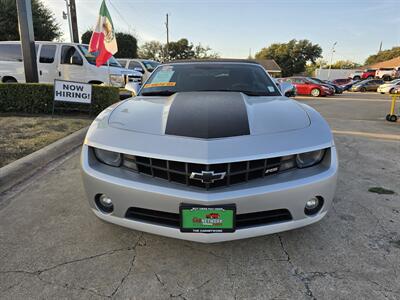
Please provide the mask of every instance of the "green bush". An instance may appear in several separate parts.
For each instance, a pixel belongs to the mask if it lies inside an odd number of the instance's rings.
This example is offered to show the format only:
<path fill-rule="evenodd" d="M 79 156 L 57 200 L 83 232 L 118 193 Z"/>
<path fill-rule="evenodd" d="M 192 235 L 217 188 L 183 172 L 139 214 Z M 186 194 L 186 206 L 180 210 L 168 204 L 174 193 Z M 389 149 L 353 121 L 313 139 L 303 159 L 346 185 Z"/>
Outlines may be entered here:
<path fill-rule="evenodd" d="M 44 84 L 28 83 L 24 84 L 14 83 L 4 84 L 0 84 L 0 112 L 34 113 L 52 114 L 53 98 L 54 93 L 52 84 Z M 92 114 L 96 115 L 104 109 L 119 100 L 119 89 L 114 87 L 94 86 L 92 88 Z M 72 111 L 86 111 L 90 108 L 88 104 L 56 102 L 56 112 L 59 113 L 58 108 L 67 108 Z"/>

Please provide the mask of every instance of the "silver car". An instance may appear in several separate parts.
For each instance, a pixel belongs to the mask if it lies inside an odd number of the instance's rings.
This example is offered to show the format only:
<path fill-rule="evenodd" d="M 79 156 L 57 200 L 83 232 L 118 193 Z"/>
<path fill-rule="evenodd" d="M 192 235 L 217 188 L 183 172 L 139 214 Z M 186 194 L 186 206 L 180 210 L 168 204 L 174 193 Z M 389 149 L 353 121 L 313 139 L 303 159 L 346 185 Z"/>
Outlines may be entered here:
<path fill-rule="evenodd" d="M 257 62 L 234 60 L 217 61 L 187 61 L 164 64 L 156 68 L 147 82 L 137 93 L 136 97 L 117 103 L 100 113 L 89 129 L 82 149 L 81 160 L 83 180 L 90 206 L 96 216 L 106 221 L 141 231 L 187 240 L 208 243 L 246 238 L 275 233 L 305 226 L 321 220 L 327 213 L 335 193 L 338 165 L 336 149 L 330 128 L 318 112 L 310 107 L 283 96 L 268 73 Z"/>

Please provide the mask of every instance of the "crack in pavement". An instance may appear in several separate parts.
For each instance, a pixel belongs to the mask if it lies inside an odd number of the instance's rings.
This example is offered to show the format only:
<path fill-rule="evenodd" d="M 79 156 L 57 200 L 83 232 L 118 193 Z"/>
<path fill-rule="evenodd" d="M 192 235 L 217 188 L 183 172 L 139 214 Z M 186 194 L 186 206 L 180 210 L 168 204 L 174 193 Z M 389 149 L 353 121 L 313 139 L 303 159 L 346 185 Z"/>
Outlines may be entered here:
<path fill-rule="evenodd" d="M 287 258 L 287 262 L 291 268 L 292 270 L 292 275 L 297 279 L 301 281 L 305 288 L 306 292 L 306 296 L 310 297 L 312 300 L 316 300 L 318 299 L 314 296 L 312 291 L 309 285 L 310 284 L 310 280 L 305 276 L 304 277 L 304 273 L 300 273 L 298 272 L 298 268 L 296 268 L 291 260 L 290 256 L 288 252 L 283 243 L 282 239 L 280 235 L 278 235 L 278 237 L 282 251 L 284 252 Z"/>
<path fill-rule="evenodd" d="M 46 284 L 58 286 L 63 288 L 90 292 L 95 295 L 106 298 L 112 298 L 117 292 L 131 272 L 136 258 L 136 253 L 131 260 L 130 266 L 127 273 L 123 277 L 118 285 L 114 290 L 111 295 L 106 295 L 99 293 L 95 290 L 81 286 L 76 286 L 66 283 L 63 284 L 58 282 L 46 280 L 39 275 L 44 273 L 66 265 L 84 261 L 104 256 L 111 255 L 118 252 L 125 251 L 134 251 L 138 245 L 143 235 L 143 232 L 138 238 L 136 242 L 133 246 L 122 248 L 112 250 L 97 254 L 82 258 L 72 260 L 57 264 L 50 267 L 45 268 L 34 271 L 20 270 L 12 270 L 0 271 L 0 274 L 13 274 L 11 273 L 19 274 L 23 274 L 33 276 L 37 278 L 42 282 Z"/>
<path fill-rule="evenodd" d="M 186 291 L 182 292 L 178 294 L 176 294 L 170 293 L 170 298 L 178 298 L 187 299 L 183 296 L 186 294 L 193 291 L 198 290 L 205 286 L 206 285 L 216 277 L 213 277 L 205 281 L 199 285 L 192 288 L 187 288 Z"/>
<path fill-rule="evenodd" d="M 161 278 L 158 274 L 154 272 L 154 274 L 159 283 L 163 286 L 165 286 L 165 284 L 161 279 Z"/>

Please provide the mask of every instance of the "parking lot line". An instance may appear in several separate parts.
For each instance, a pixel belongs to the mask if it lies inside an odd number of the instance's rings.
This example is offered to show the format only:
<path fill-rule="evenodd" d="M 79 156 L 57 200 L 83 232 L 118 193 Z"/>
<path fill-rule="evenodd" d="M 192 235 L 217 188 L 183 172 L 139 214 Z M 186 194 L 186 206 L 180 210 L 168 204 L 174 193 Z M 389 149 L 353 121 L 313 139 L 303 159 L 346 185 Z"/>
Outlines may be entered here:
<path fill-rule="evenodd" d="M 368 132 L 350 131 L 333 130 L 331 131 L 335 134 L 347 135 L 363 137 L 378 139 L 390 140 L 395 141 L 400 141 L 400 135 L 388 134 L 372 133 Z"/>

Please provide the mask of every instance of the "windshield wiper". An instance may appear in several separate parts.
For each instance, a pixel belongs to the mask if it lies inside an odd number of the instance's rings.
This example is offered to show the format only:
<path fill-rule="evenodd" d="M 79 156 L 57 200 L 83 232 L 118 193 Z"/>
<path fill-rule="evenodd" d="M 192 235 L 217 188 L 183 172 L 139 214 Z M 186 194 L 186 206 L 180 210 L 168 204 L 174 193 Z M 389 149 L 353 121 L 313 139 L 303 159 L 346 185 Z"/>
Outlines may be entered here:
<path fill-rule="evenodd" d="M 159 91 L 155 91 L 143 92 L 140 94 L 143 96 L 168 96 L 172 95 L 176 93 L 176 91 L 168 90 L 163 90 Z"/>

